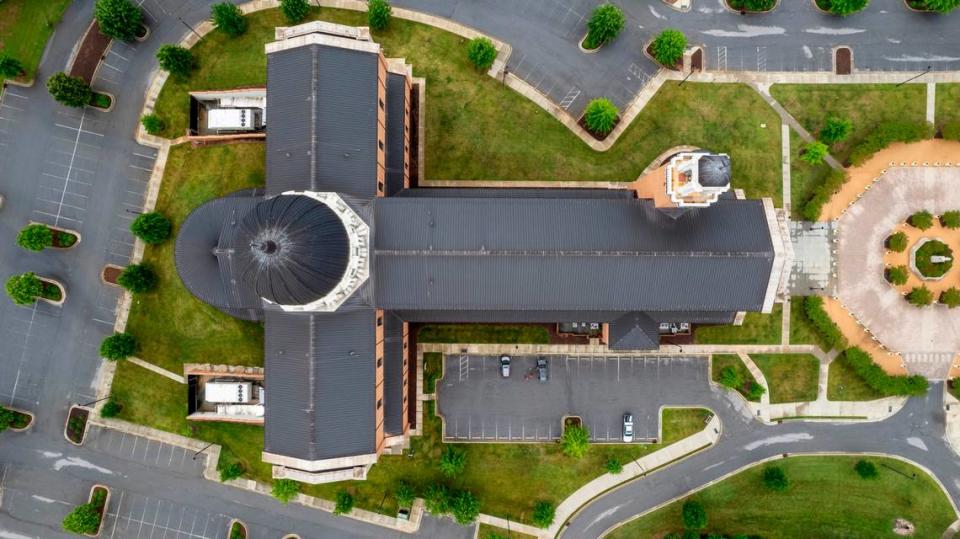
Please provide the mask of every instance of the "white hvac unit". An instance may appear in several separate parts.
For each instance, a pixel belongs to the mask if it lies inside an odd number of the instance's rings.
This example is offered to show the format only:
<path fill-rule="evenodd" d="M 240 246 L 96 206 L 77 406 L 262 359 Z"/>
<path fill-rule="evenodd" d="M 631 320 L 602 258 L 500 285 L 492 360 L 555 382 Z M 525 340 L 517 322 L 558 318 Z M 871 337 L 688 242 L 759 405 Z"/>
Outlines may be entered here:
<path fill-rule="evenodd" d="M 251 398 L 253 386 L 251 382 L 235 380 L 219 380 L 215 379 L 208 382 L 205 386 L 205 401 L 211 403 L 236 404 L 246 404 L 251 402 Z"/>
<path fill-rule="evenodd" d="M 250 131 L 258 129 L 262 126 L 261 121 L 261 111 L 258 109 L 246 108 L 220 108 L 207 110 L 207 127 L 209 130 L 226 131 Z"/>

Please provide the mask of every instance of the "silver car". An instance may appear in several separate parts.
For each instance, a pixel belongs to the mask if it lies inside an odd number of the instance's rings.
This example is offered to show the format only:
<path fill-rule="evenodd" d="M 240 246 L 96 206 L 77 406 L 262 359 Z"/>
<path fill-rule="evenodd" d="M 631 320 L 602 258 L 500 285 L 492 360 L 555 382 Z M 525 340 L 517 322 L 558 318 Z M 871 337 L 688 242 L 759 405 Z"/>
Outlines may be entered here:
<path fill-rule="evenodd" d="M 510 376 L 510 368 L 511 358 L 505 354 L 500 357 L 500 373 L 502 377 L 507 378 Z"/>
<path fill-rule="evenodd" d="M 546 358 L 538 358 L 536 364 L 537 374 L 539 382 L 548 382 L 548 364 Z"/>
<path fill-rule="evenodd" d="M 628 412 L 623 415 L 623 441 L 628 443 L 633 441 L 634 437 L 634 424 L 632 414 Z"/>

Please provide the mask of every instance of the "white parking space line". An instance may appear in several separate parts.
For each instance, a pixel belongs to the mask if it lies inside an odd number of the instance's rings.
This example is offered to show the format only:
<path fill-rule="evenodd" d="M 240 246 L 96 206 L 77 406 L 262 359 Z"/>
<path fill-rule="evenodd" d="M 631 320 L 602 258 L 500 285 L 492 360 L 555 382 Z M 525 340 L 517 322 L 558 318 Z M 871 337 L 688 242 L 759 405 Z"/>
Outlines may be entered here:
<path fill-rule="evenodd" d="M 79 133 L 86 134 L 94 135 L 99 137 L 103 137 L 105 135 L 82 129 L 83 118 L 81 118 L 81 123 L 80 127 L 75 127 L 57 123 L 54 124 L 55 126 L 67 129 L 78 131 Z"/>

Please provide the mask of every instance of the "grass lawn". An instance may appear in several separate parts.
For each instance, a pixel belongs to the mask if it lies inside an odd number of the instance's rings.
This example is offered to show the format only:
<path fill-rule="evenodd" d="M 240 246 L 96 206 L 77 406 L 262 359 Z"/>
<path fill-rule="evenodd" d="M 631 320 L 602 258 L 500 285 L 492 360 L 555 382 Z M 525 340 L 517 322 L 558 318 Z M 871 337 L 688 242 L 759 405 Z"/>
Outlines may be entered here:
<path fill-rule="evenodd" d="M 728 325 L 708 326 L 697 327 L 694 334 L 696 344 L 780 344 L 781 336 L 782 304 L 774 304 L 772 312 L 768 314 L 750 312 L 746 314 L 743 325 L 739 326 Z"/>
<path fill-rule="evenodd" d="M 472 344 L 495 343 L 518 344 L 549 344 L 549 332 L 542 326 L 535 325 L 457 324 L 434 324 L 421 327 L 417 338 L 420 343 Z"/>
<path fill-rule="evenodd" d="M 898 88 L 893 85 L 869 84 L 811 85 L 796 85 L 776 84 L 771 87 L 771 95 L 815 137 L 830 116 L 835 116 L 851 120 L 853 124 L 851 134 L 845 142 L 832 145 L 830 149 L 832 155 L 842 162 L 846 162 L 852 148 L 864 139 L 880 124 L 891 121 L 920 122 L 925 121 L 926 91 L 924 84 L 908 84 Z M 793 200 L 795 206 L 799 201 Z"/>
<path fill-rule="evenodd" d="M 862 480 L 853 469 L 859 457 L 823 456 L 819 457 L 792 457 L 776 462 L 785 469 L 791 486 L 782 493 L 773 492 L 764 487 L 761 480 L 762 466 L 753 467 L 691 496 L 703 504 L 708 517 L 708 528 L 703 532 L 729 535 L 743 534 L 771 539 L 825 538 L 867 539 L 897 538 L 892 529 L 895 518 L 903 518 L 916 525 L 916 538 L 937 538 L 957 518 L 946 496 L 933 479 L 921 470 L 897 460 L 871 457 L 880 472 L 877 480 Z M 659 539 L 671 532 L 682 533 L 681 499 L 629 523 L 607 537 L 614 539 L 638 538 Z M 916 474 L 916 479 L 902 476 L 886 466 L 910 475 Z"/>
<path fill-rule="evenodd" d="M 771 403 L 803 402 L 816 400 L 818 392 L 819 361 L 816 357 L 806 354 L 751 354 L 750 356 L 766 378 Z"/>
<path fill-rule="evenodd" d="M 517 532 L 485 524 L 480 524 L 476 536 L 477 539 L 535 539 L 535 537 L 530 535 Z"/>
<path fill-rule="evenodd" d="M 423 391 L 425 394 L 434 393 L 436 389 L 436 382 L 442 375 L 443 353 L 428 352 L 423 354 Z"/>
<path fill-rule="evenodd" d="M 744 386 L 755 384 L 757 383 L 755 379 L 738 355 L 732 354 L 716 354 L 712 356 L 712 364 L 711 375 L 714 382 L 720 383 L 720 374 L 723 369 L 729 367 L 734 369 L 741 377 L 745 383 L 744 385 L 736 390 L 747 399 L 755 402 L 759 402 L 760 398 L 749 398 L 748 393 L 744 390 Z"/>
<path fill-rule="evenodd" d="M 193 297 L 182 284 L 175 270 L 173 258 L 174 243 L 172 239 L 160 245 L 147 247 L 142 261 L 156 270 L 160 284 L 154 292 L 135 296 L 127 328 L 140 342 L 139 357 L 177 373 L 182 373 L 182 364 L 186 362 L 243 365 L 263 365 L 263 330 L 260 324 L 241 321 L 225 314 Z M 174 236 L 180 224 L 192 210 L 207 200 L 241 189 L 263 185 L 265 152 L 263 143 L 212 146 L 197 148 L 181 145 L 171 149 L 156 209 L 174 221 Z"/>
<path fill-rule="evenodd" d="M 822 351 L 829 351 L 829 348 L 823 340 L 821 335 L 806 315 L 803 308 L 803 297 L 799 296 L 793 296 L 791 300 L 790 344 L 810 344 L 818 346 Z"/>
<path fill-rule="evenodd" d="M 960 123 L 960 83 L 954 83 L 952 84 L 938 84 L 936 88 L 936 96 L 935 117 L 936 125 L 941 128 L 944 124 L 953 123 Z"/>
<path fill-rule="evenodd" d="M 888 396 L 872 388 L 853 370 L 847 366 L 844 362 L 837 358 L 829 365 L 828 386 L 828 399 L 836 401 L 862 401 L 878 399 Z"/>
<path fill-rule="evenodd" d="M 743 188 L 748 197 L 772 196 L 780 206 L 780 119 L 750 87 L 736 84 L 665 84 L 610 151 L 596 152 L 538 106 L 493 79 L 477 72 L 465 57 L 466 39 L 420 24 L 394 18 L 387 31 L 373 33 L 374 40 L 382 45 L 387 57 L 403 57 L 413 65 L 415 76 L 426 78 L 426 177 L 430 179 L 471 180 L 580 180 L 633 181 L 656 156 L 674 145 L 691 144 L 732 155 L 734 187 Z M 200 67 L 186 80 L 168 80 L 159 97 L 155 111 L 168 124 L 164 136 L 173 137 L 184 135 L 188 119 L 188 90 L 217 89 L 265 84 L 266 77 L 263 44 L 273 40 L 275 26 L 286 24 L 276 9 L 248 15 L 249 29 L 241 38 L 230 39 L 215 31 L 193 48 Z M 366 26 L 366 14 L 325 8 L 312 14 L 333 22 Z"/>
<path fill-rule="evenodd" d="M 70 0 L 6 0 L 0 3 L 0 51 L 21 61 L 27 73 L 17 80 L 28 81 L 34 77 L 42 56 L 43 51 L 50 36 L 66 8 L 70 4 Z"/>
<path fill-rule="evenodd" d="M 948 388 L 951 394 L 956 398 L 960 399 L 960 379 L 955 378 L 950 380 L 948 384 Z"/>
<path fill-rule="evenodd" d="M 793 219 L 803 220 L 802 212 L 803 206 L 811 197 L 815 189 L 824 182 L 832 170 L 830 166 L 825 163 L 818 165 L 811 165 L 801 160 L 800 155 L 805 144 L 803 140 L 795 131 L 791 129 L 791 215 Z"/>
<path fill-rule="evenodd" d="M 712 418 L 713 414 L 711 411 L 701 408 L 665 408 L 662 412 L 662 423 L 661 427 L 663 439 L 661 443 L 668 445 L 694 434 L 704 429 L 708 421 Z"/>

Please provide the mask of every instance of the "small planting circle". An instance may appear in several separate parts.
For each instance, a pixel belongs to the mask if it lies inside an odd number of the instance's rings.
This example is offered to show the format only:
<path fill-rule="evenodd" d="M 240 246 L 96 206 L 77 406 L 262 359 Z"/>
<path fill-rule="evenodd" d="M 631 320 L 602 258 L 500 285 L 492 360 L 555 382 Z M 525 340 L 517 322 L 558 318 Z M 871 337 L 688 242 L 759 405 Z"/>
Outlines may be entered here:
<path fill-rule="evenodd" d="M 930 239 L 919 242 L 913 253 L 912 260 L 914 268 L 919 275 L 926 279 L 938 279 L 942 277 L 951 269 L 953 261 L 953 253 L 949 246 L 941 241 L 933 239 Z"/>

